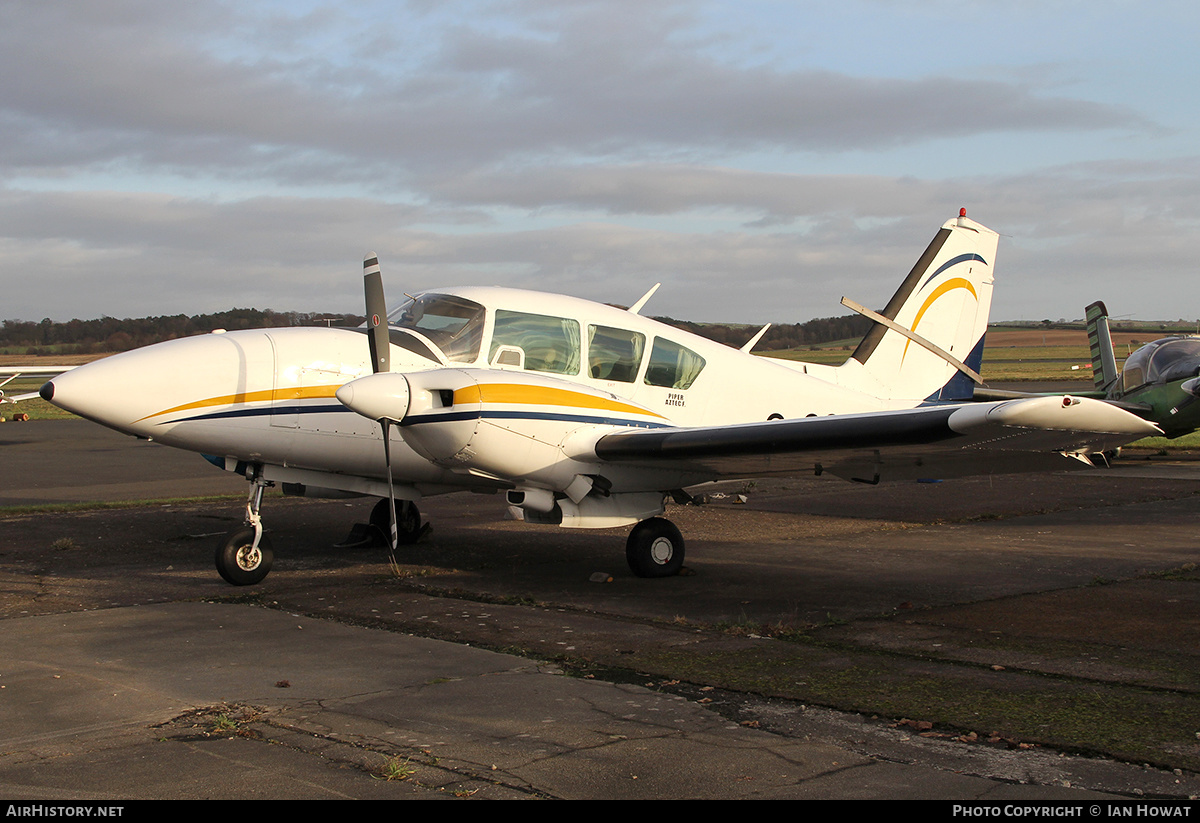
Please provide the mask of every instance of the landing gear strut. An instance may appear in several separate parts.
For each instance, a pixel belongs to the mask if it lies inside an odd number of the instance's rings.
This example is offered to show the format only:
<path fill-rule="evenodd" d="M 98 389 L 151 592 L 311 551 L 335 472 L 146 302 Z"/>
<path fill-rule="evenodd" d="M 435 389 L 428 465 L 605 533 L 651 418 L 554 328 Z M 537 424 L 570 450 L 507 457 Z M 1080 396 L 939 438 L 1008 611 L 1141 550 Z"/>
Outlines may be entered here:
<path fill-rule="evenodd" d="M 632 530 L 627 541 L 626 555 L 629 567 L 638 577 L 657 578 L 677 575 L 682 567 L 685 549 L 683 538 L 677 527 L 667 519 L 655 517 L 639 522 Z"/>
<path fill-rule="evenodd" d="M 263 533 L 263 527 L 259 513 L 264 489 L 272 483 L 263 480 L 257 472 L 252 478 L 246 506 L 246 525 L 228 535 L 218 547 L 215 557 L 215 565 L 221 577 L 231 584 L 241 586 L 258 584 L 266 577 L 272 566 L 273 554 L 270 544 Z"/>

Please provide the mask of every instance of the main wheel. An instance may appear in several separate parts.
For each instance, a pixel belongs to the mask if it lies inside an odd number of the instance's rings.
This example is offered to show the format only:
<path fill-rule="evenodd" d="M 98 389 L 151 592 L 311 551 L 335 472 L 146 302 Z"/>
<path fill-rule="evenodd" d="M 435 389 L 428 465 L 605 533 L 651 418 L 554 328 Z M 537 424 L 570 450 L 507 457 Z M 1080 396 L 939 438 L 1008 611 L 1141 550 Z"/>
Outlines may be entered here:
<path fill-rule="evenodd" d="M 257 549 L 252 549 L 255 530 L 251 527 L 247 527 L 231 533 L 218 547 L 215 558 L 216 567 L 221 577 L 231 584 L 239 586 L 253 585 L 262 581 L 270 571 L 273 560 L 273 553 L 268 540 L 265 535 L 260 539 Z"/>
<path fill-rule="evenodd" d="M 395 504 L 397 527 L 397 542 L 401 545 L 415 543 L 420 536 L 422 529 L 421 515 L 416 505 L 410 501 L 396 499 Z M 385 542 L 391 531 L 391 522 L 388 510 L 389 501 L 385 498 L 379 501 L 372 510 L 369 520 L 372 525 L 378 528 L 385 537 Z"/>
<path fill-rule="evenodd" d="M 626 555 L 629 567 L 638 577 L 657 578 L 677 575 L 682 567 L 685 549 L 681 534 L 674 524 L 664 518 L 652 518 L 640 522 L 632 530 L 627 541 Z"/>

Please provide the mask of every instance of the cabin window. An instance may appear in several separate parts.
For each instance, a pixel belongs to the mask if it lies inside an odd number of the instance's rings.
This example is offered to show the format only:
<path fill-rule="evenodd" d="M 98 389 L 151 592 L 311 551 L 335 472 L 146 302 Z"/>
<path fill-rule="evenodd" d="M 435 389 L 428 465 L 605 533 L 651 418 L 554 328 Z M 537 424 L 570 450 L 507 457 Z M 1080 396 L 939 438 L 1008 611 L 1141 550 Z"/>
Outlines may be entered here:
<path fill-rule="evenodd" d="M 485 308 L 476 302 L 449 295 L 423 294 L 406 302 L 391 312 L 388 319 L 390 325 L 417 331 L 440 349 L 450 362 L 474 362 L 479 354 L 485 315 Z"/>
<path fill-rule="evenodd" d="M 497 309 L 489 361 L 493 360 L 503 346 L 506 350 L 519 349 L 524 352 L 524 366 L 526 370 L 572 375 L 578 375 L 581 357 L 580 327 L 576 320 Z"/>
<path fill-rule="evenodd" d="M 1152 353 L 1146 376 L 1147 382 L 1170 382 L 1196 376 L 1198 361 L 1200 361 L 1200 338 L 1180 338 L 1161 341 L 1161 345 Z"/>
<path fill-rule="evenodd" d="M 645 384 L 667 388 L 688 389 L 698 377 L 706 362 L 704 358 L 687 348 L 662 338 L 655 338 L 645 378 Z"/>
<path fill-rule="evenodd" d="M 645 345 L 645 336 L 639 333 L 611 327 L 588 325 L 588 355 L 589 375 L 594 378 L 610 381 L 632 383 L 636 379 Z"/>

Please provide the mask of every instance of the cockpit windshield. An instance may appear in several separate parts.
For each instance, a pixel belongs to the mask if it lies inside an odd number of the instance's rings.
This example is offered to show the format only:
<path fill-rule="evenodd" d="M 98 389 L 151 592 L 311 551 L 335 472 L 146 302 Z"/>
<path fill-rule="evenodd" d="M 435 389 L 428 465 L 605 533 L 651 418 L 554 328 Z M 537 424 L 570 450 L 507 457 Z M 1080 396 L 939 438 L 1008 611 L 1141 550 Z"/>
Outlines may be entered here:
<path fill-rule="evenodd" d="M 410 299 L 390 313 L 388 319 L 390 325 L 415 330 L 439 347 L 448 360 L 455 362 L 474 362 L 478 357 L 484 328 L 485 310 L 483 306 L 473 301 L 449 295 L 437 294 L 425 294 Z"/>
<path fill-rule="evenodd" d="M 1134 352 L 1126 361 L 1122 370 L 1121 388 L 1126 392 L 1145 384 L 1179 380 L 1196 375 L 1200 362 L 1200 338 L 1165 338 L 1146 345 Z"/>

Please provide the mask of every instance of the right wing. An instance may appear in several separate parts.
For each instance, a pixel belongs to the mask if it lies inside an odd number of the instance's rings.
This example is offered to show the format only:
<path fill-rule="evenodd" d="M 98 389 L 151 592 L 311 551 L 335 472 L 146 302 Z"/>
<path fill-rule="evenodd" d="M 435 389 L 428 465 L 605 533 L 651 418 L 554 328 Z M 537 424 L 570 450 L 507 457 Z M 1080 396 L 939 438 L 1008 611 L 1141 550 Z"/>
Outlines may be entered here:
<path fill-rule="evenodd" d="M 603 461 L 629 466 L 677 470 L 711 479 L 828 472 L 847 479 L 872 483 L 887 479 L 919 479 L 1084 467 L 1086 454 L 1105 451 L 1160 432 L 1159 427 L 1108 403 L 1086 398 L 1055 396 L 999 402 L 925 406 L 907 410 L 874 412 L 712 427 L 636 430 L 608 434 L 595 441 L 594 454 Z"/>

